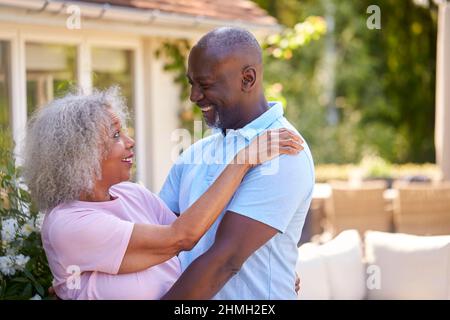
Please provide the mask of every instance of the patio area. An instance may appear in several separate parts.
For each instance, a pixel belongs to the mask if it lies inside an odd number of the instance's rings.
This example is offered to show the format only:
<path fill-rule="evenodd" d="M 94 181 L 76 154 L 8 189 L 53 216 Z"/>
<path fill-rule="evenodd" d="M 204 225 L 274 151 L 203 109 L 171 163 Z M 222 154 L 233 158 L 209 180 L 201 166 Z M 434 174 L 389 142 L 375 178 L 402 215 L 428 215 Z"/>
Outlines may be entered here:
<path fill-rule="evenodd" d="M 384 181 L 357 183 L 353 183 L 341 181 L 328 183 L 316 183 L 313 198 L 308 218 L 303 231 L 301 244 L 321 236 L 332 237 L 347 229 L 356 229 L 362 235 L 369 230 L 404 233 L 420 235 L 450 235 L 450 184 L 445 182 L 427 183 L 420 183 L 396 182 L 390 189 Z"/>

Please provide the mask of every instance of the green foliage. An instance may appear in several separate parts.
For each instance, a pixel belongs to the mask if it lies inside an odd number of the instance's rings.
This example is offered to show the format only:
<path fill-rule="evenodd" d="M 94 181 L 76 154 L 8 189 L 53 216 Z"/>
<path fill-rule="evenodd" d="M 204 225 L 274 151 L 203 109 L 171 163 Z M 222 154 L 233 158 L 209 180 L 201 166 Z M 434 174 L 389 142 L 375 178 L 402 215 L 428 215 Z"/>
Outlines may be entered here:
<path fill-rule="evenodd" d="M 322 35 L 326 33 L 327 28 L 325 20 L 321 17 L 315 16 L 311 16 L 306 18 L 304 22 L 299 22 L 292 28 L 285 28 L 281 33 L 268 36 L 263 45 L 265 50 L 265 54 L 273 57 L 277 59 L 283 59 L 288 60 L 292 57 L 294 52 L 314 40 L 318 40 Z"/>
<path fill-rule="evenodd" d="M 194 130 L 193 121 L 202 121 L 201 111 L 192 104 L 189 100 L 190 90 L 190 86 L 186 76 L 187 72 L 187 58 L 191 47 L 187 39 L 167 41 L 162 43 L 160 47 L 156 50 L 155 55 L 158 59 L 163 59 L 164 63 L 164 70 L 173 74 L 174 83 L 178 85 L 180 89 L 180 105 L 179 118 L 181 127 L 189 130 L 192 134 Z M 207 128 L 207 126 L 203 124 L 202 128 Z"/>
<path fill-rule="evenodd" d="M 32 204 L 30 196 L 22 184 L 19 171 L 15 166 L 14 159 L 7 150 L 1 149 L 2 157 L 4 164 L 0 169 L 0 226 L 1 232 L 0 255 L 0 299 L 33 299 L 48 298 L 47 290 L 51 283 L 52 277 L 41 242 L 40 231 L 43 217 Z"/>
<path fill-rule="evenodd" d="M 186 61 L 190 49 L 190 45 L 188 41 L 184 39 L 180 40 L 166 41 L 162 43 L 161 47 L 156 50 L 155 54 L 157 58 L 161 58 L 165 60 L 164 69 L 166 71 L 174 73 L 174 82 L 181 86 L 180 96 L 180 100 L 186 100 L 189 96 L 189 84 L 187 78 L 186 79 L 187 67 Z"/>
<path fill-rule="evenodd" d="M 287 101 L 286 114 L 308 140 L 317 163 L 357 163 L 366 155 L 375 154 L 393 163 L 416 162 L 434 162 L 434 112 L 436 37 L 436 8 L 431 0 L 429 7 L 417 6 L 412 1 L 378 0 L 347 1 L 329 0 L 256 0 L 256 2 L 285 25 L 292 28 L 300 21 L 307 21 L 309 16 L 323 16 L 329 25 L 327 34 L 306 46 L 287 53 L 265 56 L 265 80 L 267 84 L 278 83 L 283 89 L 281 93 Z M 369 5 L 378 5 L 381 10 L 381 30 L 369 30 L 365 24 L 369 16 L 366 12 Z M 279 43 L 290 37 L 288 33 L 276 38 Z"/>
<path fill-rule="evenodd" d="M 431 1 L 429 7 L 417 6 L 411 1 L 380 0 L 374 1 L 364 0 L 356 2 L 332 0 L 254 0 L 288 28 L 278 34 L 268 37 L 264 43 L 265 89 L 268 100 L 281 100 L 286 110 L 286 115 L 297 127 L 308 140 L 317 163 L 357 163 L 366 156 L 374 154 L 393 163 L 434 162 L 434 115 L 436 23 L 436 7 Z M 164 42 L 157 55 L 166 59 L 165 69 L 174 73 L 176 83 L 181 85 L 180 119 L 183 127 L 192 131 L 192 121 L 201 119 L 200 112 L 187 101 L 189 86 L 185 77 L 189 45 L 187 41 Z M 365 25 L 369 16 L 366 12 L 369 5 L 378 5 L 381 10 L 381 30 L 371 30 Z M 327 28 L 325 21 L 332 23 Z"/>
<path fill-rule="evenodd" d="M 0 168 L 4 168 L 7 166 L 8 162 L 8 158 L 9 150 L 13 150 L 13 139 L 10 131 L 11 130 L 0 127 Z"/>
<path fill-rule="evenodd" d="M 317 165 L 315 169 L 316 177 L 316 182 L 320 183 L 324 183 L 331 180 L 349 180 L 356 174 L 362 179 L 375 179 L 379 178 L 396 179 L 400 179 L 413 176 L 423 176 L 428 178 L 432 181 L 438 181 L 440 178 L 440 172 L 438 167 L 434 164 L 425 163 L 427 164 L 392 164 L 382 159 L 378 158 L 369 157 L 362 160 L 361 164 L 346 164 L 342 165 L 334 164 L 323 164 Z"/>
<path fill-rule="evenodd" d="M 187 69 L 187 59 L 190 48 L 188 40 L 176 40 L 174 41 L 165 41 L 155 53 L 156 57 L 160 59 L 164 59 L 164 70 L 170 72 L 174 75 L 174 82 L 180 86 L 180 112 L 179 114 L 181 126 L 187 129 L 193 133 L 193 120 L 202 121 L 201 111 L 188 101 L 190 87 L 186 77 Z M 292 28 L 285 29 L 282 33 L 269 36 L 262 45 L 265 56 L 271 56 L 277 59 L 290 59 L 294 51 L 321 37 L 326 31 L 326 24 L 322 17 L 308 17 L 304 22 L 298 23 Z M 286 107 L 286 98 L 282 95 L 283 85 L 275 82 L 275 83 L 265 83 L 265 91 L 267 99 L 281 101 Z M 202 125 L 203 132 L 208 126 Z"/>

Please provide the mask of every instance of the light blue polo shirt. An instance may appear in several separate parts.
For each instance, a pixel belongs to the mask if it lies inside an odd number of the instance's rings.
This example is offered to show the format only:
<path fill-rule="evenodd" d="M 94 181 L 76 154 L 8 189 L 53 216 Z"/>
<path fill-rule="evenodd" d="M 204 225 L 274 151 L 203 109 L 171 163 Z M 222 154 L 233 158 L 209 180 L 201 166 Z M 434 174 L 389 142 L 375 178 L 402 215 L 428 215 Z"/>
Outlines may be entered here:
<path fill-rule="evenodd" d="M 295 279 L 295 267 L 297 259 L 297 245 L 311 201 L 314 183 L 314 165 L 309 148 L 305 142 L 303 151 L 296 155 L 283 155 L 254 168 L 247 173 L 232 199 L 215 223 L 191 251 L 179 253 L 179 257 L 183 271 L 198 257 L 210 248 L 214 241 L 217 228 L 225 212 L 229 210 L 261 222 L 279 230 L 279 233 L 249 257 L 237 274 L 232 277 L 213 299 L 297 299 L 294 287 Z M 283 115 L 283 109 L 281 103 L 271 102 L 266 112 L 243 128 L 236 130 L 229 130 L 225 136 L 218 130 L 210 136 L 195 143 L 182 154 L 172 168 L 159 195 L 173 212 L 182 213 L 198 199 L 212 184 L 239 150 L 249 143 L 253 138 L 268 129 L 280 128 L 284 127 L 296 131 Z"/>

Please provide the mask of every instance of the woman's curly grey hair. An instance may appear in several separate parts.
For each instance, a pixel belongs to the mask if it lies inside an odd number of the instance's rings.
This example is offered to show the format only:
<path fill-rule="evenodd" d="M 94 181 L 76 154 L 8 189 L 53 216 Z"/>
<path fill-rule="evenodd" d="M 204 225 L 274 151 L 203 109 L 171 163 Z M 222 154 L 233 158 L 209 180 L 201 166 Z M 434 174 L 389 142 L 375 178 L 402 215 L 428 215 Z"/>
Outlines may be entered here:
<path fill-rule="evenodd" d="M 117 86 L 103 91 L 95 91 L 91 94 L 85 94 L 80 90 L 53 101 L 43 108 L 37 111 L 29 121 L 24 149 L 24 161 L 23 170 L 25 182 L 29 188 L 31 194 L 41 211 L 48 211 L 60 204 L 67 201 L 77 200 L 83 192 L 90 193 L 94 186 L 95 181 L 101 178 L 101 161 L 108 152 L 108 135 L 111 131 L 112 120 L 108 109 L 114 112 L 121 120 L 124 126 L 128 115 L 126 105 Z"/>

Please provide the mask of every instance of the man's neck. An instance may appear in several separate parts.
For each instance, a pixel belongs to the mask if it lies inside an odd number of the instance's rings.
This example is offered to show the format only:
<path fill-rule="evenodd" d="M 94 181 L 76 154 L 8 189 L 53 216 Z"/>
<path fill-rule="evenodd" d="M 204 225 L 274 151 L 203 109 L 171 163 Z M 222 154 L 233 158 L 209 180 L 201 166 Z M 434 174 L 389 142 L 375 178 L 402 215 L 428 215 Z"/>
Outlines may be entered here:
<path fill-rule="evenodd" d="M 228 129 L 235 129 L 233 130 L 239 129 L 244 127 L 251 122 L 259 117 L 269 109 L 268 104 L 265 98 L 263 96 L 262 99 L 258 102 L 260 103 L 250 104 L 252 105 L 244 110 L 246 110 L 246 114 L 242 116 L 239 122 L 235 124 L 232 128 L 222 129 L 223 134 Z"/>

